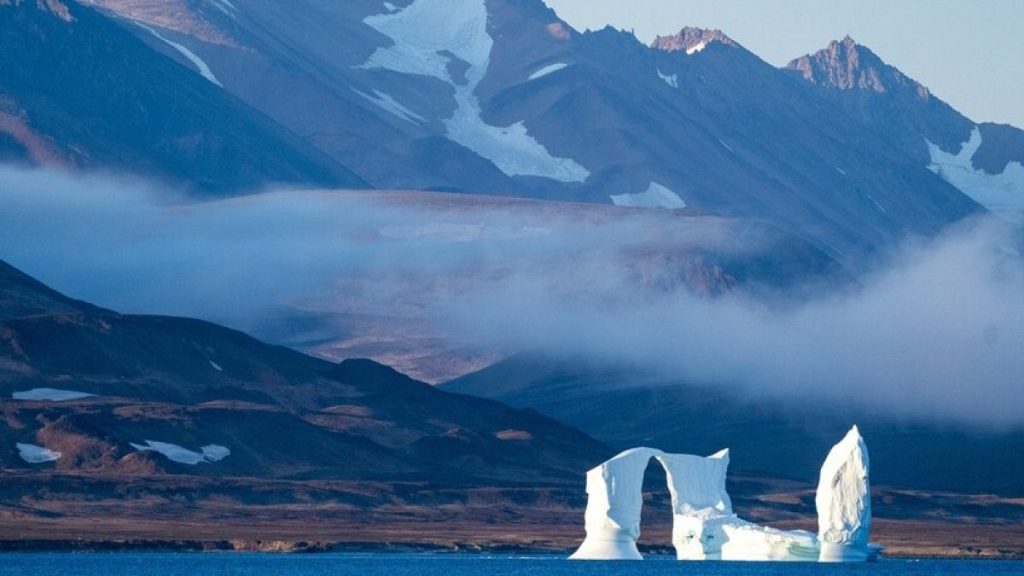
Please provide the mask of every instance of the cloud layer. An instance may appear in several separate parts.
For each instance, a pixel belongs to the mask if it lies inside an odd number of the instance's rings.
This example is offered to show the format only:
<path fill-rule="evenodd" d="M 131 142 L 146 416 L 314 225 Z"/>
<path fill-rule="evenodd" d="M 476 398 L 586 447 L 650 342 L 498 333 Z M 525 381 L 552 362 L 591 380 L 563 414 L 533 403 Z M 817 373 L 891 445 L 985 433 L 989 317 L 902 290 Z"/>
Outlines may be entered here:
<path fill-rule="evenodd" d="M 670 214 L 499 201 L 463 202 L 442 196 L 400 197 L 289 191 L 197 204 L 183 202 L 143 182 L 110 177 L 74 177 L 45 171 L 0 168 L 0 257 L 63 291 L 120 311 L 182 314 L 254 326 L 273 308 L 299 305 L 319 313 L 415 320 L 455 345 L 504 355 L 527 349 L 639 365 L 684 382 L 731 387 L 743 393 L 837 402 L 861 402 L 893 416 L 947 420 L 993 426 L 1024 425 L 1024 268 L 1014 230 L 988 220 L 966 223 L 929 242 L 910 243 L 891 254 L 887 265 L 860 278 L 856 289 L 818 291 L 812 297 L 763 299 L 733 288 L 727 273 L 716 279 L 705 249 L 733 256 L 760 249 L 772 239 L 713 218 L 676 218 Z M 722 288 L 695 295 L 694 282 Z"/>

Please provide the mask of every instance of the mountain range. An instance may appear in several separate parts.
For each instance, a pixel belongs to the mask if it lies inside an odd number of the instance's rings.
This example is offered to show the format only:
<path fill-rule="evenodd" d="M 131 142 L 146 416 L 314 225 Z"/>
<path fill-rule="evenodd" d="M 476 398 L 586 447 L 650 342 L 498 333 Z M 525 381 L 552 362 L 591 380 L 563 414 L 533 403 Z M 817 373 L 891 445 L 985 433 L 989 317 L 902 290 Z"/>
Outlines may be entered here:
<path fill-rule="evenodd" d="M 954 224 L 990 213 L 1015 221 L 1024 216 L 1024 130 L 969 119 L 849 36 L 777 69 L 719 30 L 687 28 L 645 44 L 623 30 L 576 31 L 540 0 L 0 0 L 0 161 L 77 172 L 129 173 L 156 180 L 190 203 L 273 190 L 330 189 L 426 210 L 434 218 L 419 228 L 372 230 L 361 242 L 453 236 L 538 232 L 553 221 L 593 227 L 612 220 L 645 232 L 613 253 L 633 281 L 667 294 L 680 289 L 707 299 L 769 290 L 800 297 L 802 286 L 850 289 L 907 240 L 935 238 Z M 881 483 L 907 490 L 957 490 L 1020 495 L 1020 430 L 984 432 L 952 425 L 910 423 L 878 416 L 861 407 L 756 402 L 632 366 L 603 366 L 531 351 L 486 367 L 451 360 L 456 354 L 418 329 L 434 292 L 458 292 L 459 275 L 388 287 L 398 296 L 378 310 L 315 310 L 268 321 L 259 334 L 334 359 L 367 356 L 392 360 L 403 374 L 371 360 L 326 361 L 197 319 L 122 314 L 66 297 L 8 265 L 0 262 L 0 465 L 11 484 L 0 493 L 1 513 L 45 523 L 67 512 L 57 505 L 83 496 L 97 511 L 135 486 L 141 516 L 194 490 L 208 505 L 233 498 L 263 505 L 311 506 L 340 500 L 353 515 L 376 506 L 398 517 L 470 503 L 486 523 L 515 514 L 524 503 L 578 511 L 580 473 L 620 448 L 649 443 L 670 451 L 709 453 L 729 444 L 740 472 L 767 482 L 788 500 L 758 499 L 763 511 L 807 505 L 803 487 L 793 488 L 837 434 L 855 419 L 872 443 Z M 1019 504 L 996 499 L 968 510 L 984 517 L 990 504 L 1015 519 Z M 509 217 L 506 228 L 478 221 L 481 207 Z M 61 497 L 30 502 L 41 483 Z M 478 368 L 437 388 L 416 379 L 446 380 Z"/>
<path fill-rule="evenodd" d="M 629 33 L 611 29 L 578 33 L 539 0 L 419 0 L 404 3 L 303 1 L 284 5 L 268 1 L 90 0 L 83 2 L 6 2 L 3 91 L 8 112 L 7 148 L 41 161 L 64 161 L 172 175 L 208 192 L 274 183 L 438 190 L 690 209 L 769 222 L 814 243 L 848 266 L 910 235 L 931 235 L 953 222 L 988 208 L 1013 208 L 1021 196 L 1016 170 L 1024 152 L 1020 130 L 1007 126 L 977 125 L 848 38 L 781 70 L 774 68 L 719 31 L 687 29 L 646 46 Z M 80 71 L 97 80 L 60 82 L 64 72 L 25 79 L 17 70 L 57 69 L 58 47 L 69 73 Z M 995 180 L 1001 187 L 998 199 L 979 194 L 975 183 Z M 118 89 L 142 95 L 134 106 L 118 98 Z M 208 116 L 202 126 L 192 125 L 192 105 Z M 77 139 L 75 133 L 107 139 L 107 143 Z M 114 155 L 112 140 L 132 146 Z M 253 154 L 274 150 L 272 161 Z M 237 136 L 216 141 L 226 131 L 237 131 Z M 971 150 L 966 166 L 957 154 Z"/>

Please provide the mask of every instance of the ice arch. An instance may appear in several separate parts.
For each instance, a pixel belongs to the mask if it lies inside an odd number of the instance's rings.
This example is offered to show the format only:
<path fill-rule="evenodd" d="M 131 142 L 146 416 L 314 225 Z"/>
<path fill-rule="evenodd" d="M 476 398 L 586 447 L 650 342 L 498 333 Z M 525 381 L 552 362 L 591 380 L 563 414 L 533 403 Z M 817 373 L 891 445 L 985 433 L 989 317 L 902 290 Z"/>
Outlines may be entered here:
<path fill-rule="evenodd" d="M 673 511 L 673 539 L 678 551 L 683 541 L 680 530 L 689 528 L 689 523 L 677 521 L 681 518 L 732 516 L 732 506 L 725 485 L 729 451 L 723 450 L 707 458 L 683 454 L 668 454 L 656 449 L 640 447 L 625 451 L 587 472 L 586 487 L 588 502 L 585 515 L 586 537 L 582 545 L 571 557 L 575 559 L 642 559 L 636 545 L 640 533 L 640 520 L 642 505 L 642 485 L 645 471 L 651 458 L 656 459 L 665 470 Z"/>
<path fill-rule="evenodd" d="M 643 559 L 636 546 L 640 533 L 643 478 L 650 459 L 655 458 L 665 470 L 673 511 L 673 543 L 679 559 L 701 560 L 862 561 L 875 559 L 880 549 L 868 542 L 871 519 L 868 454 L 866 445 L 855 425 L 844 438 L 832 448 L 821 471 L 816 499 L 820 534 L 803 531 L 784 531 L 758 525 L 738 518 L 734 513 L 725 485 L 729 456 L 728 449 L 707 457 L 666 453 L 656 449 L 641 447 L 625 451 L 589 471 L 586 478 L 588 502 L 585 514 L 586 539 L 571 558 L 608 560 Z"/>

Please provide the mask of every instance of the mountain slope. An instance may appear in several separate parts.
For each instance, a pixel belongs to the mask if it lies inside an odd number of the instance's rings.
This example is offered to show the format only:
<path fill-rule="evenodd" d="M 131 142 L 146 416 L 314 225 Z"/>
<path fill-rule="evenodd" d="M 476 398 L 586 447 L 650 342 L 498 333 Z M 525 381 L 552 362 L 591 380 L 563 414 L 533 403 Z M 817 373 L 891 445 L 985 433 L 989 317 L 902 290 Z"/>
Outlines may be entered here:
<path fill-rule="evenodd" d="M 236 191 L 275 183 L 340 186 L 364 186 L 360 178 L 212 83 L 161 55 L 95 11 L 73 3 L 54 1 L 46 3 L 22 2 L 0 4 L 0 112 L 0 157 L 48 165 L 135 172 L 188 186 L 198 192 Z"/>
<path fill-rule="evenodd" d="M 101 313 L 105 311 L 89 304 L 69 298 L 46 286 L 6 263 L 0 261 L 0 296 L 0 320 L 9 320 L 17 318 L 64 313 Z"/>
<path fill-rule="evenodd" d="M 523 354 L 441 386 L 445 390 L 496 399 L 514 406 L 530 407 L 579 428 L 619 449 L 645 444 L 673 451 L 708 454 L 728 446 L 734 460 L 730 468 L 742 473 L 801 479 L 820 464 L 819 457 L 850 424 L 857 423 L 871 447 L 873 483 L 879 486 L 962 492 L 1018 494 L 1024 489 L 1024 466 L 1016 456 L 1024 446 L 1024 430 L 990 431 L 952 425 L 902 421 L 850 403 L 826 405 L 792 398 L 784 402 L 735 393 L 727 388 L 693 385 L 650 373 L 638 367 L 601 366 L 538 354 Z"/>
<path fill-rule="evenodd" d="M 926 166 L 989 209 L 1019 218 L 1024 207 L 1024 131 L 1012 126 L 987 123 L 975 123 L 932 94 L 926 87 L 885 62 L 876 54 L 847 36 L 842 41 L 834 41 L 818 52 L 793 60 L 785 69 L 809 83 L 824 98 L 838 105 L 850 116 L 890 142 L 921 165 Z"/>
<path fill-rule="evenodd" d="M 381 480 L 408 478 L 458 484 L 496 482 L 558 482 L 571 480 L 607 455 L 607 449 L 585 435 L 531 411 L 513 410 L 495 402 L 445 393 L 370 361 L 352 360 L 336 365 L 283 348 L 268 346 L 245 335 L 201 321 L 177 318 L 121 315 L 66 299 L 0 262 L 0 397 L 6 420 L 0 427 L 0 461 L 7 472 L 53 467 L 67 474 L 247 476 L 270 478 L 376 479 Z M 14 444 L 30 444 L 61 454 L 53 464 L 28 462 Z M 225 447 L 230 453 L 224 458 L 186 462 L 204 446 Z M 144 450 L 148 441 L 171 444 L 193 452 L 174 455 Z M 47 399 L 61 390 L 67 399 Z M 90 394 L 75 398 L 67 393 Z"/>
<path fill-rule="evenodd" d="M 560 98 L 545 116 L 581 142 L 601 142 L 601 148 L 580 149 L 576 156 L 587 166 L 600 166 L 606 182 L 594 185 L 592 195 L 611 188 L 641 193 L 652 181 L 669 188 L 691 207 L 728 215 L 767 220 L 817 243 L 849 263 L 859 255 L 891 244 L 911 232 L 928 235 L 977 209 L 971 202 L 926 171 L 914 166 L 860 126 L 846 122 L 809 92 L 733 42 L 711 41 L 698 52 L 652 50 L 642 45 L 631 35 L 607 29 L 579 36 L 569 51 L 578 63 L 547 80 L 508 90 L 499 102 L 523 114 L 541 99 Z"/>
<path fill-rule="evenodd" d="M 539 198 L 668 207 L 684 206 L 725 215 L 764 220 L 813 242 L 852 268 L 865 256 L 912 235 L 928 235 L 982 209 L 889 140 L 845 116 L 839 107 L 790 74 L 769 66 L 724 35 L 690 28 L 649 48 L 628 34 L 609 29 L 580 34 L 538 0 L 421 0 L 393 5 L 368 0 L 343 4 L 310 0 L 284 5 L 263 0 L 241 0 L 224 9 L 194 1 L 90 0 L 150 45 L 201 75 L 204 71 L 140 23 L 199 57 L 227 90 L 294 131 L 329 156 L 353 168 L 375 186 L 509 194 Z"/>

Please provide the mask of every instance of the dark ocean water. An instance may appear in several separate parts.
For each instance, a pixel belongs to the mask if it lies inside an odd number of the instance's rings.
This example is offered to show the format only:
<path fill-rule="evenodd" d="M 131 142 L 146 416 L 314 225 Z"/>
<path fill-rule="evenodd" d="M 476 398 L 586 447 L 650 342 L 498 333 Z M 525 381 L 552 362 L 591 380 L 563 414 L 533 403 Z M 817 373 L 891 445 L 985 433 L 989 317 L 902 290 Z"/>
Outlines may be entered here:
<path fill-rule="evenodd" d="M 214 553 L 13 553 L 0 555 L 0 575 L 31 575 L 134 576 L 138 575 L 193 576 L 212 574 L 247 576 L 307 576 L 311 575 L 354 576 L 406 576 L 439 574 L 457 576 L 560 576 L 609 575 L 624 576 L 697 575 L 750 576 L 773 575 L 845 575 L 849 574 L 954 576 L 969 575 L 1024 575 L 1024 562 L 994 561 L 886 560 L 872 564 L 792 564 L 768 563 L 678 562 L 665 556 L 641 562 L 571 562 L 556 556 L 498 556 L 442 554 L 331 554 L 289 555 Z"/>

